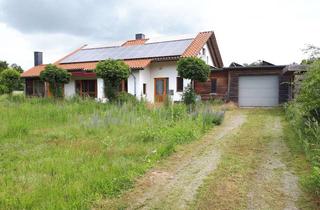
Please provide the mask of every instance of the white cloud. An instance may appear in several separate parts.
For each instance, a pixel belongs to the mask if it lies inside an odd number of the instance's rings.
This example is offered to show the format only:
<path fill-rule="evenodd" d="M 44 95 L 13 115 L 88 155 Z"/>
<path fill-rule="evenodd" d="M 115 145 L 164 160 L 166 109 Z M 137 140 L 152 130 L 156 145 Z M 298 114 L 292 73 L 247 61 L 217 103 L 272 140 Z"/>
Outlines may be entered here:
<path fill-rule="evenodd" d="M 61 0 L 53 1 L 48 0 L 44 1 L 34 0 L 22 1 L 10 0 L 0 0 L 0 58 L 17 63 L 25 68 L 32 66 L 33 60 L 33 50 L 39 50 L 44 51 L 45 62 L 52 62 L 60 57 L 85 43 L 104 42 L 134 38 L 134 33 L 143 32 L 148 36 L 173 35 L 197 32 L 203 30 L 214 30 L 216 35 L 225 65 L 233 61 L 241 63 L 249 63 L 259 59 L 263 59 L 276 64 L 287 64 L 293 62 L 299 62 L 303 57 L 301 50 L 305 44 L 312 44 L 320 46 L 320 29 L 318 25 L 320 21 L 320 2 L 316 0 L 270 0 L 266 1 L 248 0 L 226 0 L 222 1 L 214 0 L 185 1 L 179 0 L 174 1 L 170 0 L 154 1 L 148 0 L 132 1 L 126 0 L 118 1 L 86 0 L 70 1 L 66 2 Z M 31 5 L 38 5 L 38 7 L 31 7 Z"/>

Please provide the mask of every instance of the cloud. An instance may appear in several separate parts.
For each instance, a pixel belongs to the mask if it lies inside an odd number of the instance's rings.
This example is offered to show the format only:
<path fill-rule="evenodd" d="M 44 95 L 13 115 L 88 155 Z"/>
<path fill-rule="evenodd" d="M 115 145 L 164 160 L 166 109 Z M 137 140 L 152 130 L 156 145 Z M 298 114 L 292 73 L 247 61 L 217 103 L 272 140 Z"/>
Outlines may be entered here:
<path fill-rule="evenodd" d="M 97 39 L 105 38 L 112 39 L 116 38 L 119 39 L 128 38 L 128 34 L 134 34 L 138 32 L 156 32 L 162 34 L 167 34 L 188 33 L 195 30 L 196 23 L 200 21 L 200 17 L 188 15 L 194 13 L 200 7 L 195 4 L 196 8 L 184 1 L 152 1 L 144 0 L 134 1 L 124 0 L 120 1 L 116 0 L 72 0 L 68 1 L 64 0 L 28 0 L 24 1 L 18 0 L 2 0 L 1 9 L 3 14 L 0 17 L 2 21 L 14 28 L 24 33 L 63 33 L 78 36 L 82 36 L 91 37 Z"/>

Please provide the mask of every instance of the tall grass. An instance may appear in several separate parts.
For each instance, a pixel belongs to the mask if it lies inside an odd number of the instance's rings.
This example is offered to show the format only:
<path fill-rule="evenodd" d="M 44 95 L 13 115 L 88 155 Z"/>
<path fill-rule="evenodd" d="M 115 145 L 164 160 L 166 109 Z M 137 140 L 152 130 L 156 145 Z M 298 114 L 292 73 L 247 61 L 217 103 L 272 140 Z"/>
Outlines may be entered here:
<path fill-rule="evenodd" d="M 213 126 L 213 120 L 208 120 L 208 114 L 202 112 L 205 108 L 199 108 L 199 114 L 189 114 L 185 106 L 180 104 L 150 110 L 144 103 L 103 104 L 88 100 L 75 99 L 68 101 L 55 101 L 48 99 L 29 99 L 19 96 L 14 96 L 10 98 L 0 97 L 0 209 L 87 209 L 97 200 L 118 195 L 123 191 L 131 187 L 135 178 L 142 174 L 159 160 L 166 157 L 175 151 L 175 145 L 184 144 L 197 139 Z M 211 116 L 213 112 L 206 111 Z"/>

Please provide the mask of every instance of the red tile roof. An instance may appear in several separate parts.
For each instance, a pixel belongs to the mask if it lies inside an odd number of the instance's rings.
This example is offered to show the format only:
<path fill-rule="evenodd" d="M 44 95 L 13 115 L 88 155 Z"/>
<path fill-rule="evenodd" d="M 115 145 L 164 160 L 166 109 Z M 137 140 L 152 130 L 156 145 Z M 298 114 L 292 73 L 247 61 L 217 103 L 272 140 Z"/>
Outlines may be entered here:
<path fill-rule="evenodd" d="M 99 62 L 86 62 L 82 63 L 77 63 L 59 64 L 55 64 L 59 67 L 68 70 L 91 70 L 95 69 L 96 65 Z M 142 69 L 149 65 L 151 63 L 151 59 L 140 59 L 136 60 L 124 60 L 125 63 L 132 69 Z M 33 67 L 32 68 L 26 71 L 21 74 L 21 77 L 38 77 L 43 70 L 45 69 L 45 65 L 41 65 Z"/>
<path fill-rule="evenodd" d="M 33 67 L 32 68 L 28 70 L 23 72 L 21 75 L 21 77 L 37 77 L 41 74 L 39 73 L 42 72 L 44 70 L 45 66 L 46 65 L 41 65 Z"/>
<path fill-rule="evenodd" d="M 211 31 L 207 32 L 200 32 L 196 37 L 191 44 L 185 51 L 182 56 L 182 57 L 186 57 L 197 56 L 202 48 L 206 43 L 211 36 L 212 36 L 213 32 Z"/>
<path fill-rule="evenodd" d="M 149 39 L 140 39 L 136 40 L 129 40 L 125 42 L 122 46 L 133 46 L 138 45 L 142 45 Z"/>

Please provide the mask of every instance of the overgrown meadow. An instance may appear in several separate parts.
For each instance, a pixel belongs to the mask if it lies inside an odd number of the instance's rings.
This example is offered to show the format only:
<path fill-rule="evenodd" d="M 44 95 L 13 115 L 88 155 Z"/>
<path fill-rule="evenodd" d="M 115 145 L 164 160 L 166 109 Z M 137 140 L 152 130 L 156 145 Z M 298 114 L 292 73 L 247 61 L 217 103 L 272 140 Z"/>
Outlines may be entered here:
<path fill-rule="evenodd" d="M 134 179 L 141 175 L 158 161 L 166 157 L 175 151 L 176 146 L 198 139 L 211 127 L 221 122 L 224 114 L 215 112 L 210 105 L 198 105 L 195 110 L 191 112 L 182 104 L 152 108 L 147 108 L 146 103 L 103 104 L 88 100 L 55 101 L 47 99 L 27 99 L 20 96 L 0 97 L 0 209 L 88 209 L 98 200 L 108 197 L 116 196 L 133 185 Z"/>

